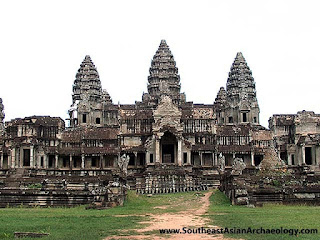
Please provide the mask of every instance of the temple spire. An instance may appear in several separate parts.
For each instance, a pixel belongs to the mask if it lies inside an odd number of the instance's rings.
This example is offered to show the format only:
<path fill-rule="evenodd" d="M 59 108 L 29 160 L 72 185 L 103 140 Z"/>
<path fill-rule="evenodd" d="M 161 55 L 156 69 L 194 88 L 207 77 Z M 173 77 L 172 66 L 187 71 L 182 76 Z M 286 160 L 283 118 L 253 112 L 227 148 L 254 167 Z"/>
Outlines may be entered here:
<path fill-rule="evenodd" d="M 102 90 L 101 83 L 98 72 L 96 68 L 89 55 L 86 55 L 77 72 L 73 87 L 73 93 L 72 100 L 73 98 L 73 103 L 77 100 L 81 100 L 89 98 L 89 99 L 94 101 L 98 101 L 102 99 Z"/>
<path fill-rule="evenodd" d="M 226 92 L 224 88 L 225 87 L 221 87 L 218 92 L 216 98 L 214 102 L 214 108 L 217 110 L 223 109 L 226 101 Z"/>
<path fill-rule="evenodd" d="M 154 56 L 152 60 L 151 65 L 149 72 L 150 74 L 148 78 L 148 94 L 144 94 L 143 99 L 145 101 L 150 101 L 156 103 L 156 104 L 160 102 L 161 96 L 168 96 L 172 99 L 174 103 L 180 103 L 181 101 L 185 101 L 185 95 L 180 93 L 180 77 L 178 73 L 178 68 L 176 67 L 176 63 L 172 54 L 165 40 L 161 40 L 159 47 Z"/>
<path fill-rule="evenodd" d="M 227 82 L 226 91 L 227 96 L 225 116 L 226 123 L 250 123 L 259 124 L 259 109 L 258 102 L 256 96 L 256 91 L 254 78 L 252 77 L 252 73 L 242 53 L 238 52 L 230 70 Z"/>
<path fill-rule="evenodd" d="M 102 122 L 102 110 L 105 104 L 113 104 L 110 96 L 106 90 L 102 89 L 101 83 L 98 72 L 90 56 L 86 55 L 79 68 L 73 85 L 72 104 L 69 110 L 70 122 L 70 126 L 73 127 L 80 125 L 85 126 L 101 126 Z"/>
<path fill-rule="evenodd" d="M 249 67 L 248 66 L 246 61 L 241 52 L 238 52 L 234 61 L 230 69 L 229 76 L 227 82 L 227 88 L 226 88 L 228 96 L 236 94 L 244 95 L 245 94 L 255 98 L 256 94 L 254 78 L 252 77 L 252 73 Z"/>

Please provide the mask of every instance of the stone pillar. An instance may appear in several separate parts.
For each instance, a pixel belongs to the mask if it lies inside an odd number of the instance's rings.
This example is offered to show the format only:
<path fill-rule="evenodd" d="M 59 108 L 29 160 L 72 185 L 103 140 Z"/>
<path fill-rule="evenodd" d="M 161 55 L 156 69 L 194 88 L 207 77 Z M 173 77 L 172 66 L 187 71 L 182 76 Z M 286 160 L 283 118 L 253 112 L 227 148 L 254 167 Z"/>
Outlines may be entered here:
<path fill-rule="evenodd" d="M 147 150 L 146 152 L 145 158 L 146 162 L 146 166 L 147 165 L 150 163 L 150 154 Z"/>
<path fill-rule="evenodd" d="M 83 153 L 81 156 L 81 169 L 84 169 L 85 167 L 85 156 Z"/>
<path fill-rule="evenodd" d="M 41 160 L 41 156 L 39 154 L 39 156 L 35 158 L 35 164 L 36 162 L 35 166 L 38 170 L 40 167 Z"/>
<path fill-rule="evenodd" d="M 214 152 L 214 166 L 217 166 L 218 164 L 218 159 L 217 154 L 218 153 Z"/>
<path fill-rule="evenodd" d="M 134 152 L 134 165 L 137 166 L 137 152 Z"/>
<path fill-rule="evenodd" d="M 320 159 L 320 147 L 318 146 L 316 146 L 315 149 L 316 152 L 315 157 L 315 165 L 319 165 L 320 161 L 319 157 Z"/>
<path fill-rule="evenodd" d="M 255 166 L 254 159 L 254 152 L 251 152 L 251 165 L 254 166 Z"/>
<path fill-rule="evenodd" d="M 160 163 L 160 139 L 157 139 L 156 137 L 155 155 L 155 161 L 156 163 Z"/>
<path fill-rule="evenodd" d="M 11 151 L 11 168 L 15 168 L 15 164 L 16 154 L 16 150 L 14 147 Z"/>
<path fill-rule="evenodd" d="M 34 166 L 34 146 L 30 146 L 30 167 L 33 168 Z"/>
<path fill-rule="evenodd" d="M 71 171 L 73 167 L 73 158 L 71 154 L 70 153 L 70 158 L 69 156 L 70 161 L 70 165 L 69 166 Z"/>
<path fill-rule="evenodd" d="M 103 169 L 103 156 L 104 155 L 100 154 L 100 160 L 99 158 L 100 162 L 100 169 Z"/>
<path fill-rule="evenodd" d="M 21 168 L 23 167 L 23 163 L 24 153 L 23 149 L 20 147 L 18 151 L 16 151 L 17 157 L 18 160 L 19 158 L 19 161 L 17 165 Z"/>
<path fill-rule="evenodd" d="M 203 166 L 203 156 L 202 152 L 199 152 L 200 158 L 200 166 Z"/>
<path fill-rule="evenodd" d="M 215 156 L 213 152 L 212 153 L 212 166 L 215 166 Z"/>
<path fill-rule="evenodd" d="M 316 165 L 316 155 L 315 146 L 312 146 L 311 150 L 312 152 L 311 151 L 312 159 L 312 165 Z"/>
<path fill-rule="evenodd" d="M 187 154 L 187 164 L 190 165 L 191 165 L 191 149 Z"/>
<path fill-rule="evenodd" d="M 302 155 L 302 164 L 305 164 L 305 145 L 304 146 L 303 144 L 301 153 Z"/>
<path fill-rule="evenodd" d="M 48 167 L 48 155 L 46 154 L 44 155 L 43 168 L 47 169 Z"/>
<path fill-rule="evenodd" d="M 0 168 L 3 168 L 3 153 L 2 151 L 0 158 Z"/>
<path fill-rule="evenodd" d="M 58 169 L 59 165 L 58 167 L 59 160 L 59 156 L 57 153 L 55 156 L 55 168 Z"/>
<path fill-rule="evenodd" d="M 177 161 L 179 166 L 182 166 L 182 140 L 180 139 L 178 139 L 178 148 L 177 157 Z"/>
<path fill-rule="evenodd" d="M 292 164 L 291 157 L 292 155 L 288 153 L 287 156 L 288 167 L 289 166 L 293 165 Z"/>

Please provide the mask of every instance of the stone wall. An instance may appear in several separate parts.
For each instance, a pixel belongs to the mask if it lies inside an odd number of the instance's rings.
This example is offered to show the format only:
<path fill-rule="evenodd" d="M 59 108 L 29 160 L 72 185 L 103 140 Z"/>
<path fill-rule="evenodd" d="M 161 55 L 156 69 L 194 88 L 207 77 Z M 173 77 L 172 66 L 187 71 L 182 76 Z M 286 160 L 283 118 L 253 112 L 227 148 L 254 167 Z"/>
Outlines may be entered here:
<path fill-rule="evenodd" d="M 169 193 L 191 191 L 196 191 L 205 190 L 211 187 L 217 187 L 219 184 L 219 176 L 217 171 L 213 169 L 210 170 L 202 168 L 196 168 L 194 167 L 189 169 L 184 167 L 172 166 L 166 165 L 168 166 L 149 166 L 143 174 L 137 175 L 135 179 L 136 185 L 136 189 L 137 193 L 144 194 L 152 194 Z"/>
<path fill-rule="evenodd" d="M 221 175 L 220 184 L 220 190 L 223 191 L 233 204 L 238 205 L 247 205 L 251 204 L 256 205 L 261 205 L 269 202 L 288 204 L 311 204 L 320 205 L 320 170 L 312 170 L 307 166 L 300 166 L 298 167 L 291 167 L 281 172 L 274 172 L 262 173 L 256 169 L 246 169 L 242 175 L 233 175 L 228 171 Z"/>
<path fill-rule="evenodd" d="M 91 204 L 98 207 L 111 207 L 119 205 L 122 205 L 125 199 L 127 188 L 125 184 L 125 180 L 119 175 L 91 175 L 81 176 L 81 173 L 73 175 L 69 172 L 60 172 L 60 175 L 56 175 L 49 172 L 44 175 L 44 171 L 29 170 L 21 169 L 15 169 L 10 172 L 8 172 L 4 175 L 0 175 L 0 207 L 25 205 L 26 206 L 72 206 L 86 204 Z"/>

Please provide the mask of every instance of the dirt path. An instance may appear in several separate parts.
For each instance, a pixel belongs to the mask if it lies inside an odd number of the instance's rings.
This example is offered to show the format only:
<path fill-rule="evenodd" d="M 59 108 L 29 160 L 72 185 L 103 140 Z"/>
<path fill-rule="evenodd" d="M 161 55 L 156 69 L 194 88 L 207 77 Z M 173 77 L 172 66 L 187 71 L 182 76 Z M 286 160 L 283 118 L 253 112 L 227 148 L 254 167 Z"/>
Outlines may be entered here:
<path fill-rule="evenodd" d="M 181 229 L 185 227 L 192 229 L 196 229 L 200 227 L 206 227 L 211 229 L 220 227 L 209 225 L 208 224 L 210 220 L 202 216 L 206 214 L 210 205 L 209 198 L 213 192 L 208 192 L 200 199 L 199 203 L 199 207 L 196 209 L 190 209 L 176 213 L 166 213 L 158 215 L 151 215 L 151 220 L 143 223 L 148 223 L 149 225 L 141 229 L 135 230 L 142 235 L 133 235 L 129 236 L 115 237 L 116 236 L 106 238 L 105 240 L 118 239 L 153 239 L 157 240 L 170 239 L 176 239 L 193 240 L 202 239 L 229 240 L 221 235 L 193 234 L 181 234 L 145 235 L 142 234 L 152 231 L 159 231 L 159 229 Z"/>

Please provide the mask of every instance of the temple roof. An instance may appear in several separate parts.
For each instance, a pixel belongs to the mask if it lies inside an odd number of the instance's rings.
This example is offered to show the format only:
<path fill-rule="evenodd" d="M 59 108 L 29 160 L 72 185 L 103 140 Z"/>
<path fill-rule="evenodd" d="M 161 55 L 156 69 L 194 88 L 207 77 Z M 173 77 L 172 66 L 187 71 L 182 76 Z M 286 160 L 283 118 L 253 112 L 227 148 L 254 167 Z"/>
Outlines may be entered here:
<path fill-rule="evenodd" d="M 87 98 L 89 100 L 97 101 L 105 99 L 106 101 L 111 102 L 111 99 L 109 95 L 106 91 L 104 93 L 102 90 L 101 83 L 98 72 L 96 68 L 89 55 L 86 55 L 77 72 L 73 87 L 73 103 L 77 100 L 83 100 Z"/>
<path fill-rule="evenodd" d="M 255 88 L 255 84 L 253 76 L 252 78 L 252 73 L 246 62 L 246 61 L 241 52 L 238 52 L 234 61 L 230 69 L 229 76 L 227 82 L 227 88 L 226 88 L 228 96 L 232 95 L 236 95 L 241 93 L 245 93 L 253 95 L 255 97 L 256 93 Z"/>
<path fill-rule="evenodd" d="M 161 40 L 160 45 L 153 58 L 149 72 L 150 74 L 148 78 L 148 92 L 151 97 L 160 98 L 161 95 L 169 95 L 173 99 L 180 99 L 180 77 L 178 74 L 178 68 L 176 67 L 176 63 L 172 54 L 165 40 Z"/>
<path fill-rule="evenodd" d="M 221 87 L 218 92 L 217 96 L 214 103 L 214 108 L 217 110 L 219 110 L 223 108 L 226 101 L 226 92 L 224 88 L 225 87 Z"/>

